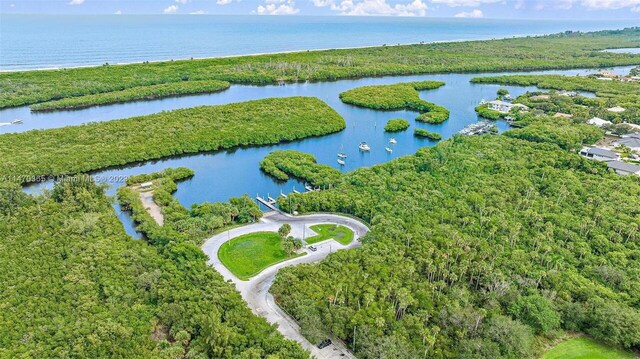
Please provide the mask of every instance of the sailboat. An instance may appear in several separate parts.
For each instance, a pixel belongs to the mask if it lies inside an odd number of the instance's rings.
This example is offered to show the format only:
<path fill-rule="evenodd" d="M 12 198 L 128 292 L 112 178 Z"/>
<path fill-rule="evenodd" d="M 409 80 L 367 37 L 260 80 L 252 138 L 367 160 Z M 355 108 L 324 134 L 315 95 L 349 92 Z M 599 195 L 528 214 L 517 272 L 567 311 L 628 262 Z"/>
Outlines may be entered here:
<path fill-rule="evenodd" d="M 338 152 L 338 157 L 341 159 L 343 159 L 347 157 L 346 153 L 343 152 L 343 147 L 345 146 L 341 145 L 341 148 L 339 154 Z M 337 161 L 340 163 L 340 160 Z"/>
<path fill-rule="evenodd" d="M 394 144 L 398 143 L 396 142 L 398 141 L 394 138 L 390 138 L 389 143 Z"/>
<path fill-rule="evenodd" d="M 389 147 L 385 147 L 385 149 L 388 153 L 392 153 L 393 150 Z"/>
<path fill-rule="evenodd" d="M 370 150 L 370 146 L 365 142 L 361 142 L 358 147 L 359 147 L 360 150 L 364 151 L 368 151 Z"/>
<path fill-rule="evenodd" d="M 346 164 L 346 162 L 342 159 L 338 158 L 337 160 L 338 164 L 342 165 L 342 166 Z"/>
<path fill-rule="evenodd" d="M 20 119 L 19 118 L 15 119 L 15 120 L 10 123 L 12 124 L 21 124 L 24 122 Z"/>

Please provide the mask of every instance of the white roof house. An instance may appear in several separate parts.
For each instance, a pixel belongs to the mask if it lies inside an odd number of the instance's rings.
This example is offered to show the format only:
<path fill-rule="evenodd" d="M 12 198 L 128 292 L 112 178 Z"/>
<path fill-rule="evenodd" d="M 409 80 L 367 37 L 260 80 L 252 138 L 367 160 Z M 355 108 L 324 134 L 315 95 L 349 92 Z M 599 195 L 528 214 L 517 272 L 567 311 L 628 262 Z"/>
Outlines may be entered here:
<path fill-rule="evenodd" d="M 492 101 L 488 102 L 488 108 L 499 112 L 506 113 L 510 112 L 512 108 L 519 108 L 523 110 L 526 110 L 530 109 L 526 106 L 521 104 L 515 104 L 503 101 L 497 100 Z"/>
<path fill-rule="evenodd" d="M 578 153 L 581 155 L 588 158 L 600 161 L 610 161 L 619 160 L 620 158 L 619 154 L 615 152 L 608 150 L 596 147 L 585 147 Z"/>
<path fill-rule="evenodd" d="M 143 189 L 147 189 L 152 187 L 153 185 L 153 183 L 151 182 L 143 182 L 145 183 L 141 183 L 140 186 Z"/>
<path fill-rule="evenodd" d="M 588 124 L 600 127 L 607 125 L 611 125 L 612 123 L 612 122 L 605 120 L 602 119 L 597 117 L 593 117 L 587 121 Z"/>
<path fill-rule="evenodd" d="M 614 107 L 606 109 L 611 112 L 618 113 L 624 112 L 625 110 L 624 108 L 619 106 L 616 106 Z"/>
<path fill-rule="evenodd" d="M 607 162 L 607 166 L 615 171 L 618 175 L 629 175 L 634 174 L 640 176 L 640 166 L 628 163 L 621 161 L 611 161 Z"/>

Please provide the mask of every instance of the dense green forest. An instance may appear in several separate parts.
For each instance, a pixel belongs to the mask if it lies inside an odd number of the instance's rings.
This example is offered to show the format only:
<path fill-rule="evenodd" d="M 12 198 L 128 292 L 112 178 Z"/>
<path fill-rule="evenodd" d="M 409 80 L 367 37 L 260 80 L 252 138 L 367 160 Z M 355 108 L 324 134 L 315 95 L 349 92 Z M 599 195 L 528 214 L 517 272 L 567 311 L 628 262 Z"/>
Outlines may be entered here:
<path fill-rule="evenodd" d="M 518 98 L 515 102 L 521 103 L 547 114 L 552 114 L 556 112 L 568 113 L 585 120 L 595 116 L 616 123 L 626 122 L 640 124 L 640 82 L 625 82 L 618 80 L 604 81 L 592 76 L 535 75 L 509 75 L 505 76 L 474 77 L 471 82 L 478 83 L 487 83 L 529 86 L 535 86 L 545 89 L 572 91 L 585 91 L 595 93 L 598 98 L 590 98 L 582 96 L 563 96 L 553 92 L 548 100 L 530 98 L 532 94 Z M 625 112 L 617 113 L 606 110 L 616 105 L 625 108 Z M 489 115 L 482 113 L 483 117 L 491 118 Z"/>
<path fill-rule="evenodd" d="M 414 136 L 419 137 L 427 138 L 431 140 L 441 140 L 442 136 L 438 133 L 419 128 L 415 128 L 417 129 L 414 129 Z"/>
<path fill-rule="evenodd" d="M 600 50 L 611 48 L 640 47 L 640 27 L 631 29 L 588 33 L 568 32 L 545 36 L 483 41 L 474 41 L 378 47 L 354 49 L 315 51 L 196 60 L 189 60 L 42 71 L 0 73 L 0 108 L 24 105 L 72 97 L 122 90 L 137 87 L 192 80 L 220 80 L 236 83 L 266 84 L 281 81 L 322 81 L 347 78 L 427 73 L 505 71 L 606 67 L 617 65 L 634 65 L 640 63 L 640 55 L 609 53 Z"/>
<path fill-rule="evenodd" d="M 330 166 L 317 164 L 315 158 L 311 155 L 291 150 L 280 150 L 269 153 L 260 163 L 260 166 L 263 171 L 277 179 L 283 181 L 289 180 L 289 176 L 301 179 L 303 179 L 315 187 L 319 187 L 323 188 L 332 186 L 336 184 L 341 174 L 338 170 Z"/>
<path fill-rule="evenodd" d="M 363 107 L 381 110 L 397 110 L 404 109 L 421 113 L 415 120 L 435 124 L 443 122 L 449 118 L 449 111 L 445 108 L 421 99 L 419 95 L 418 91 L 433 89 L 443 86 L 445 82 L 433 81 L 422 81 L 418 82 L 412 82 L 400 83 L 389 85 L 376 85 L 359 87 L 340 93 L 340 99 L 345 103 Z"/>
<path fill-rule="evenodd" d="M 205 106 L 171 111 L 133 118 L 46 130 L 37 130 L 0 136 L 0 151 L 3 155 L 3 160 L 0 164 L 0 174 L 20 182 L 31 182 L 38 176 L 73 174 L 112 166 L 182 154 L 226 149 L 238 146 L 271 144 L 336 132 L 345 128 L 345 122 L 339 114 L 323 102 L 315 98 L 293 97 L 265 99 L 218 106 Z"/>
<path fill-rule="evenodd" d="M 397 132 L 402 131 L 410 127 L 410 123 L 406 119 L 400 118 L 395 118 L 397 119 L 392 119 L 388 120 L 384 128 L 385 132 Z"/>
<path fill-rule="evenodd" d="M 595 133 L 566 119 L 556 125 L 554 118 L 541 116 L 522 129 L 511 130 L 500 136 L 459 136 L 382 165 L 359 169 L 342 176 L 337 186 L 329 190 L 291 195 L 279 205 L 286 210 L 341 212 L 357 216 L 371 224 L 371 231 L 363 240 L 365 245 L 358 249 L 336 252 L 320 263 L 281 269 L 271 290 L 279 303 L 299 321 L 306 336 L 314 341 L 330 333 L 344 340 L 362 358 L 420 358 L 524 358 L 538 356 L 544 343 L 561 336 L 563 330 L 581 332 L 610 344 L 640 350 L 640 178 L 633 176 L 622 177 L 610 172 L 603 163 L 588 160 L 564 148 L 577 141 L 593 142 Z"/>
<path fill-rule="evenodd" d="M 0 305 L 0 357 L 13 358 L 91 357 L 150 358 L 305 358 L 309 356 L 295 343 L 285 340 L 275 328 L 251 313 L 236 290 L 206 263 L 206 257 L 197 245 L 186 239 L 184 235 L 164 230 L 166 242 L 154 237 L 149 242 L 134 240 L 126 234 L 102 189 L 88 177 L 72 177 L 56 184 L 53 190 L 39 196 L 29 196 L 16 184 L 0 183 Z"/>
<path fill-rule="evenodd" d="M 123 90 L 68 98 L 36 104 L 30 107 L 32 111 L 41 111 L 62 110 L 86 108 L 92 106 L 126 102 L 140 100 L 147 100 L 175 96 L 217 92 L 226 89 L 230 87 L 230 83 L 225 81 L 209 80 L 202 81 L 187 81 L 129 88 Z"/>

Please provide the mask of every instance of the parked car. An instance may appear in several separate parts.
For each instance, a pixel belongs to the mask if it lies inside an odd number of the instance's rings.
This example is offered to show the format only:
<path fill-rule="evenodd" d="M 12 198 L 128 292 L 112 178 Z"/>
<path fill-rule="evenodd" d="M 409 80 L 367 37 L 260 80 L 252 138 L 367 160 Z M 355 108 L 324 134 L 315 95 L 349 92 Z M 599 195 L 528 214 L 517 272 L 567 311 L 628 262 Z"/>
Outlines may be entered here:
<path fill-rule="evenodd" d="M 308 247 L 308 249 L 314 252 L 318 250 L 317 249 L 315 246 L 312 245 Z"/>
<path fill-rule="evenodd" d="M 316 346 L 320 349 L 321 349 L 325 348 L 333 343 L 332 342 L 330 339 L 325 339 Z"/>

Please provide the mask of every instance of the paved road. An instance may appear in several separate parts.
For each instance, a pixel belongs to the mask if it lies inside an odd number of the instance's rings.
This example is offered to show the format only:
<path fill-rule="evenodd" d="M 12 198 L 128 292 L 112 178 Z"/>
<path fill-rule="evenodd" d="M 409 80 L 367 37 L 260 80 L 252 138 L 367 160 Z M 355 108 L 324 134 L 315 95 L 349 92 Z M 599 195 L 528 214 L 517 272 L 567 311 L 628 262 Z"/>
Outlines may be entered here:
<path fill-rule="evenodd" d="M 329 214 L 317 214 L 291 217 L 287 215 L 275 212 L 268 212 L 259 222 L 220 233 L 207 240 L 202 247 L 203 251 L 209 256 L 209 263 L 227 280 L 231 280 L 254 313 L 266 318 L 268 322 L 278 325 L 278 329 L 285 337 L 297 341 L 314 356 L 318 358 L 355 358 L 341 342 L 333 340 L 334 344 L 321 350 L 301 336 L 298 324 L 275 303 L 273 296 L 268 292 L 279 269 L 287 266 L 320 261 L 333 251 L 354 248 L 361 245 L 358 239 L 368 233 L 368 228 L 360 222 L 352 218 Z M 316 244 L 317 251 L 313 252 L 305 249 L 306 255 L 282 262 L 268 268 L 247 281 L 240 280 L 227 269 L 219 260 L 217 254 L 218 250 L 228 240 L 244 234 L 260 231 L 272 231 L 276 232 L 283 223 L 289 223 L 292 228 L 291 235 L 298 238 L 316 235 L 309 227 L 316 224 L 330 223 L 343 225 L 354 231 L 354 241 L 348 245 L 344 246 L 333 240 L 326 241 Z"/>

